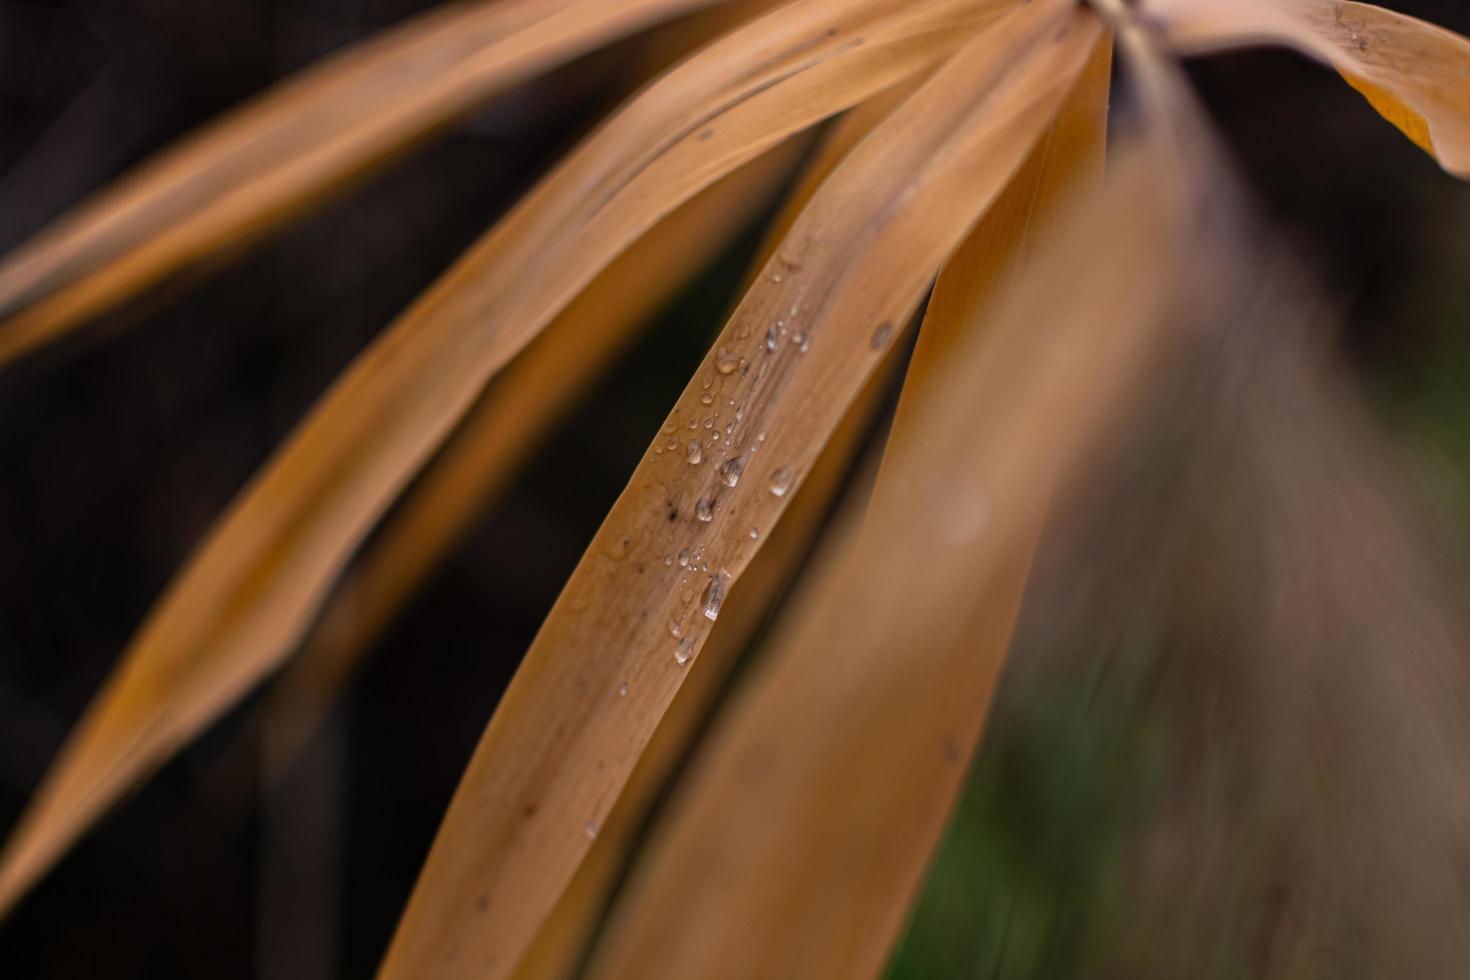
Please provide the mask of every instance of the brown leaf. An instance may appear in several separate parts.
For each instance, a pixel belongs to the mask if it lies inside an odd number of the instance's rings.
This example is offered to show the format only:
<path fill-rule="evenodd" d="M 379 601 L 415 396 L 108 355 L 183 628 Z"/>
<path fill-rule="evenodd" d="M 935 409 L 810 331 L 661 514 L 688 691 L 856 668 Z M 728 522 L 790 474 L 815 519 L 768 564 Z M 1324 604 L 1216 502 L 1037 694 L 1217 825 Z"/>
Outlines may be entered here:
<path fill-rule="evenodd" d="M 500 0 L 469 5 L 447 5 L 325 60 L 165 151 L 78 206 L 0 264 L 0 365 L 179 269 L 254 239 L 431 131 L 477 106 L 491 95 L 616 38 L 713 2 L 709 0 Z"/>
<path fill-rule="evenodd" d="M 995 0 L 801 0 L 712 45 L 653 84 L 581 147 L 362 355 L 248 487 L 147 619 L 116 671 L 70 738 L 0 858 L 0 912 L 9 906 L 112 801 L 237 699 L 290 652 L 358 543 L 500 368 L 525 347 L 604 268 L 661 218 L 710 184 L 805 128 L 925 69 L 994 17 Z"/>
<path fill-rule="evenodd" d="M 916 438 L 895 450 L 882 475 L 888 486 L 824 564 L 794 615 L 780 627 L 771 658 L 723 718 L 618 909 L 592 970 L 592 977 L 866 977 L 880 973 L 903 913 L 887 893 L 910 894 L 915 876 L 913 834 L 931 843 L 962 777 L 967 745 L 982 721 L 1002 659 L 1027 560 L 1054 481 L 1069 484 L 1092 446 L 1125 411 L 1167 347 L 1182 290 L 1195 281 L 1192 210 L 1158 185 L 1160 157 L 1142 152 L 1116 168 L 1104 195 L 1085 204 L 1036 257 L 979 331 L 966 337 L 914 407 Z"/>
<path fill-rule="evenodd" d="M 676 764 L 690 749 L 691 741 L 730 670 L 805 557 L 835 497 L 880 403 L 892 371 L 879 369 L 831 439 L 804 485 L 731 593 L 709 637 L 635 767 L 591 847 L 515 971 L 514 980 L 564 980 L 574 975 L 645 814 Z M 763 257 L 754 270 L 758 275 L 822 182 L 860 140 L 913 90 L 909 83 L 881 94 L 847 113 L 825 139 L 769 229 Z"/>
<path fill-rule="evenodd" d="M 1346 0 L 1142 0 L 1142 15 L 1163 25 L 1175 47 L 1186 52 L 1203 52 L 1261 42 L 1283 43 L 1334 66 L 1386 118 L 1459 177 L 1470 177 L 1470 41 L 1440 27 L 1375 6 Z"/>
<path fill-rule="evenodd" d="M 269 702 L 268 773 L 287 765 L 314 731 L 370 645 L 504 489 L 544 435 L 558 425 L 614 358 L 624 352 L 651 314 L 680 288 L 765 205 L 794 167 L 805 144 L 795 140 L 741 168 L 676 211 L 608 267 L 487 389 L 336 589 L 299 654 L 276 681 Z"/>
<path fill-rule="evenodd" d="M 770 528 L 944 261 L 1022 163 L 1087 61 L 1101 29 L 1096 19 L 1067 0 L 1046 0 L 1025 5 L 961 51 L 848 158 L 813 200 L 736 313 L 589 549 L 539 634 L 478 747 L 437 838 L 383 970 L 383 977 L 496 974 L 534 933 L 588 849 L 585 826 L 603 822 L 718 615 L 724 593 L 736 584 L 758 545 L 748 534 Z M 688 548 L 687 568 L 674 560 Z"/>

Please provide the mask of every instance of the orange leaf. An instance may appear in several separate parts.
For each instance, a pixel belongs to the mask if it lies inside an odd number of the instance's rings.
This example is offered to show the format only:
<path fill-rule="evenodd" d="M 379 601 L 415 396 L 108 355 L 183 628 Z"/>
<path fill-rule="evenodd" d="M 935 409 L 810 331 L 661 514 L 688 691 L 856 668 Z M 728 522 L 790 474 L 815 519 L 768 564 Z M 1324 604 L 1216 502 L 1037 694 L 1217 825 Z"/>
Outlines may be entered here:
<path fill-rule="evenodd" d="M 864 141 L 822 187 L 746 297 L 602 527 L 533 644 L 489 726 L 450 807 L 383 968 L 383 977 L 498 975 L 534 933 L 591 845 L 584 828 L 602 824 L 703 643 L 729 589 L 736 587 L 758 544 L 748 532 L 770 529 L 945 260 L 1021 165 L 1079 75 L 1101 31 L 1096 19 L 1067 0 L 1028 3 L 970 43 Z"/>
<path fill-rule="evenodd" d="M 649 228 L 702 189 L 796 133 L 931 66 L 994 16 L 994 0 L 799 0 L 708 47 L 653 84 L 587 141 L 361 356 L 237 500 L 153 611 L 60 755 L 0 857 L 0 910 L 5 910 L 108 805 L 279 664 L 299 639 L 353 550 L 469 407 L 490 378 L 542 331 L 601 271 Z"/>
<path fill-rule="evenodd" d="M 325 60 L 167 150 L 80 205 L 0 263 L 0 365 L 188 264 L 197 263 L 262 235 L 399 150 L 501 91 L 602 44 L 715 0 L 498 0 L 467 5 L 447 5 Z"/>
<path fill-rule="evenodd" d="M 1142 0 L 1142 15 L 1163 25 L 1174 45 L 1183 52 L 1200 52 L 1263 42 L 1287 44 L 1334 67 L 1387 119 L 1459 177 L 1470 179 L 1470 41 L 1440 27 L 1375 6 L 1346 0 Z"/>
<path fill-rule="evenodd" d="M 983 330 L 968 331 L 916 402 L 913 438 L 884 465 L 888 488 L 828 554 L 798 607 L 778 631 L 773 652 L 722 718 L 620 903 L 590 971 L 593 978 L 871 977 L 880 974 L 904 909 L 888 893 L 908 897 L 915 880 L 914 854 L 926 852 L 949 809 L 953 788 L 962 779 L 966 740 L 980 722 L 1001 664 L 1026 560 L 1050 495 L 1037 489 L 1070 484 L 1096 442 L 1121 418 L 1170 344 L 1181 299 L 1198 301 L 1194 212 L 1158 187 L 1160 158 L 1144 152 L 1116 169 L 1106 190 L 1081 205 L 986 316 Z"/>

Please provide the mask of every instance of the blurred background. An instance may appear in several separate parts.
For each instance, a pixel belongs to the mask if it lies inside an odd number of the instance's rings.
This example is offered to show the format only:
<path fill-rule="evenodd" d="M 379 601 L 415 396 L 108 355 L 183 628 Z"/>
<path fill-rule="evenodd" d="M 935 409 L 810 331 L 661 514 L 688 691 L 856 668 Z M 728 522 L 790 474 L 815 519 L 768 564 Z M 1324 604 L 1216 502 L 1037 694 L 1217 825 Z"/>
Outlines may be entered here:
<path fill-rule="evenodd" d="M 897 977 L 1323 976 L 1359 917 L 1379 914 L 1337 897 L 1383 880 L 1373 867 L 1330 882 L 1313 869 L 1335 856 L 1300 853 L 1305 819 L 1332 794 L 1293 796 L 1327 762 L 1270 751 L 1248 711 L 1276 681 L 1271 668 L 1239 669 L 1234 653 L 1313 650 L 1323 671 L 1359 664 L 1350 636 L 1300 635 L 1246 588 L 1258 561 L 1325 583 L 1324 568 L 1381 552 L 1373 540 L 1278 557 L 1263 545 L 1309 525 L 1334 462 L 1282 489 L 1270 475 L 1323 443 L 1280 419 L 1299 410 L 1292 375 L 1267 378 L 1239 425 L 1226 395 L 1190 416 L 1209 431 L 1151 428 L 1109 468 L 1104 487 L 1057 528 L 1043 556 L 991 733 L 893 972 Z M 635 82 L 633 41 L 593 56 L 488 106 L 360 189 L 227 266 L 155 294 L 0 374 L 0 829 L 11 826 L 64 736 L 161 590 L 227 503 L 352 357 Z M 304 764 L 310 789 L 261 785 L 259 696 L 247 701 L 101 823 L 0 927 L 0 977 L 367 977 L 382 954 L 456 781 L 516 662 L 730 306 L 759 235 L 757 224 L 662 314 L 378 642 Z M 1318 401 L 1365 406 L 1395 445 L 1390 478 L 1413 486 L 1433 581 L 1452 584 L 1470 525 L 1470 188 L 1446 176 L 1329 72 L 1283 52 L 1259 51 L 1193 63 L 1190 71 L 1266 216 L 1332 313 L 1328 347 L 1345 372 Z M 140 159 L 291 72 L 428 6 L 421 0 L 0 0 L 0 250 L 12 249 L 72 203 Z M 1274 706 L 1275 718 L 1319 711 L 1342 753 L 1356 743 L 1330 723 L 1356 690 Z M 1395 8 L 1470 35 L 1464 0 L 1392 0 Z M 1387 849 L 1368 818 L 1341 829 L 1340 854 Z M 1199 811 L 1205 798 L 1248 815 L 1220 826 Z M 1399 953 L 1355 954 L 1366 978 Z M 1461 902 L 1470 870 L 1462 845 L 1454 858 Z M 1391 606 L 1375 623 L 1400 622 L 1413 598 Z M 1170 650 L 1212 650 L 1180 669 Z M 1219 472 L 1259 474 L 1258 483 L 1212 480 Z M 1323 616 L 1343 601 L 1324 583 Z M 1464 778 L 1438 769 L 1413 784 Z M 290 817 L 296 802 L 326 810 Z"/>

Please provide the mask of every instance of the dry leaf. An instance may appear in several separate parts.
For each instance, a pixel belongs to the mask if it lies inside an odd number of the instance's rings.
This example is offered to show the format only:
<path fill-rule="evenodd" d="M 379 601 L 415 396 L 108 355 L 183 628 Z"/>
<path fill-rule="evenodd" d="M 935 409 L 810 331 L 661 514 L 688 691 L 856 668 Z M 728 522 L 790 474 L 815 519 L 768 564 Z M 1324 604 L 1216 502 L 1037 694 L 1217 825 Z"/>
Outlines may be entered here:
<path fill-rule="evenodd" d="M 831 439 L 811 475 L 731 593 L 710 636 L 639 760 L 591 847 L 515 971 L 514 980 L 564 980 L 574 975 L 636 832 L 654 798 L 678 760 L 688 752 L 691 740 L 731 667 L 807 553 L 879 405 L 892 372 L 880 368 Z M 828 134 L 798 184 L 771 223 L 754 273 L 758 275 L 822 182 L 859 141 L 913 90 L 909 83 L 882 94 L 850 111 Z"/>
<path fill-rule="evenodd" d="M 967 337 L 915 409 L 917 438 L 895 451 L 863 526 L 830 555 L 790 623 L 783 624 L 771 659 L 724 718 L 616 914 L 592 977 L 865 977 L 880 973 L 906 907 L 885 897 L 888 889 L 907 896 L 914 876 L 912 834 L 935 836 L 953 797 L 933 790 L 958 784 L 999 671 L 1025 559 L 1049 498 L 1035 489 L 1071 479 L 1094 441 L 1120 416 L 1169 342 L 1171 321 L 1197 255 L 1190 234 L 1192 212 L 1160 186 L 1157 156 L 1147 155 L 1119 167 L 1104 198 L 1080 209 L 1063 237 L 1043 249 L 980 334 Z"/>
<path fill-rule="evenodd" d="M 862 144 L 818 193 L 740 307 L 607 519 L 539 634 L 478 747 L 447 815 L 384 966 L 383 977 L 496 974 L 533 934 L 590 846 L 585 827 L 602 823 L 697 653 L 728 589 L 736 583 L 757 547 L 748 531 L 769 529 L 947 256 L 1020 166 L 1084 66 L 1102 29 L 1094 17 L 1066 0 L 1029 3 L 967 46 Z M 664 451 L 668 439 L 686 451 Z"/>
<path fill-rule="evenodd" d="M 704 0 L 498 0 L 467 5 L 449 4 L 322 62 L 171 148 L 73 210 L 0 264 L 0 365 L 186 265 L 198 263 L 260 235 L 425 134 L 477 106 L 489 96 L 618 37 L 713 2 Z"/>
<path fill-rule="evenodd" d="M 682 207 L 611 264 L 488 388 L 337 588 L 299 654 L 282 673 L 271 692 L 267 771 L 273 773 L 288 764 L 317 727 L 370 645 L 500 493 L 547 432 L 555 427 L 612 360 L 623 352 L 655 309 L 667 300 L 761 209 L 794 167 L 805 145 L 795 140 L 741 168 Z"/>
<path fill-rule="evenodd" d="M 1458 176 L 1470 179 L 1470 41 L 1443 28 L 1368 4 L 1339 0 L 1142 0 L 1141 15 L 1162 25 L 1174 46 L 1184 52 L 1202 52 L 1260 42 L 1284 43 L 1333 66 L 1386 118 Z"/>
<path fill-rule="evenodd" d="M 353 550 L 498 369 L 528 344 L 594 277 L 653 224 L 711 183 L 812 124 L 920 72 L 994 17 L 995 0 L 801 0 L 713 44 L 653 84 L 593 136 L 357 360 L 237 501 L 146 621 L 118 668 L 69 739 L 0 859 L 1 912 L 114 800 L 238 698 L 289 653 Z"/>

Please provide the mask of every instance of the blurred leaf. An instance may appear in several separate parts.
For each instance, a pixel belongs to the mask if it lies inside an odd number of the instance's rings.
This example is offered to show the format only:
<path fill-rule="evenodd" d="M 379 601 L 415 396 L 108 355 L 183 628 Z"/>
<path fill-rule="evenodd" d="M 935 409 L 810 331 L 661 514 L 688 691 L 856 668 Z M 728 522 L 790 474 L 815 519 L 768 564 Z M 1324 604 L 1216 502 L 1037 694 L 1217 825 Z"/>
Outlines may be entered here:
<path fill-rule="evenodd" d="M 394 153 L 504 89 L 610 41 L 714 0 L 498 0 L 471 4 L 448 4 L 323 61 L 162 153 L 61 217 L 32 241 L 0 262 L 0 365 L 178 270 L 256 238 Z"/>
<path fill-rule="evenodd" d="M 1002 196 L 941 273 L 929 304 L 910 365 L 888 445 L 889 467 L 913 445 L 929 438 L 920 409 L 932 385 L 940 382 L 953 354 L 987 327 L 985 315 L 997 294 L 1017 276 L 1024 275 L 1042 230 L 1058 220 L 1058 210 L 1102 180 L 1111 84 L 1112 46 L 1110 37 L 1102 42 L 1051 127 Z M 905 840 L 908 854 L 891 858 L 896 863 L 907 861 L 896 888 L 886 880 L 878 900 L 891 903 L 893 914 L 876 943 L 895 940 L 919 893 L 931 855 L 938 848 L 946 814 L 937 813 L 938 819 L 915 829 Z M 1014 605 L 994 609 L 997 628 L 985 635 L 992 648 L 956 667 L 958 671 L 975 670 L 987 676 L 996 661 L 1005 659 L 1031 563 L 1032 546 L 1024 546 L 1009 571 L 1014 581 L 997 587 L 998 593 L 1014 598 Z M 974 755 L 985 715 L 970 704 L 958 703 L 962 713 L 945 722 L 956 741 L 951 747 L 968 758 Z M 932 769 L 935 784 L 914 789 L 928 800 L 954 799 L 965 774 L 961 766 Z M 888 505 L 889 468 L 879 474 L 874 506 Z M 965 936 L 980 927 L 978 923 L 958 933 Z M 1037 486 L 1035 493 L 1046 497 L 1048 488 Z M 886 951 L 875 950 L 872 959 Z"/>

